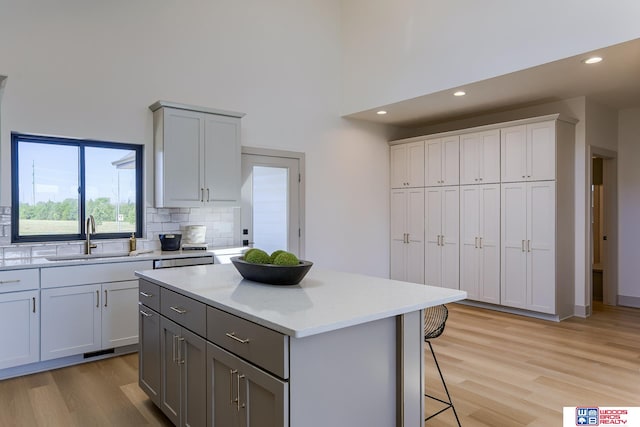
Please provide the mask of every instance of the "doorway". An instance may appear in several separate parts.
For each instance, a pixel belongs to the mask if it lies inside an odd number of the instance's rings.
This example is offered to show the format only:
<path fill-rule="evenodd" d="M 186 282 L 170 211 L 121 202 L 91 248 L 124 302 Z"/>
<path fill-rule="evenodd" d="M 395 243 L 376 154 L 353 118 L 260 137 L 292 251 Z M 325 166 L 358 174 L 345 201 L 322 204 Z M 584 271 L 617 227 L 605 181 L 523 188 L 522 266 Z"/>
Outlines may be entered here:
<path fill-rule="evenodd" d="M 591 301 L 600 301 L 607 305 L 617 305 L 617 295 L 618 291 L 617 280 L 617 168 L 616 153 L 595 147 L 591 147 L 591 236 L 590 240 L 591 270 Z"/>
<path fill-rule="evenodd" d="M 304 153 L 244 147 L 242 151 L 241 232 L 243 245 L 259 248 L 269 253 L 278 250 L 285 250 L 294 253 L 300 258 L 304 258 L 304 208 L 303 174 L 304 162 Z"/>

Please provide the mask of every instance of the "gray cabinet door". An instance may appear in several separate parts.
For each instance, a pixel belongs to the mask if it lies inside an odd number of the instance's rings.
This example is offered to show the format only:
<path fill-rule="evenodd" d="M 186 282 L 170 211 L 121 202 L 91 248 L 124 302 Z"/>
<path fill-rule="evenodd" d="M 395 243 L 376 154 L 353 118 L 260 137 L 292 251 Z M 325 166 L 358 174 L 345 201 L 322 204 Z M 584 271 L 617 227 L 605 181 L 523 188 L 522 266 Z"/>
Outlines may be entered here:
<path fill-rule="evenodd" d="M 157 406 L 160 406 L 161 362 L 160 325 L 160 314 L 143 305 L 139 305 L 139 385 Z"/>
<path fill-rule="evenodd" d="M 206 426 L 206 344 L 205 340 L 186 329 L 182 328 L 180 340 L 181 344 L 179 353 L 180 357 L 179 363 L 182 368 L 182 404 L 181 425 L 193 427 Z"/>
<path fill-rule="evenodd" d="M 215 345 L 207 343 L 207 371 L 209 390 L 208 410 L 214 427 L 225 426 L 258 427 L 283 427 L 288 426 L 288 383 L 275 377 Z"/>
<path fill-rule="evenodd" d="M 178 340 L 180 337 L 181 330 L 180 326 L 164 317 L 161 317 L 160 327 L 161 347 L 161 409 L 174 425 L 179 426 L 180 422 L 181 386 L 180 370 L 181 366 L 178 363 Z"/>

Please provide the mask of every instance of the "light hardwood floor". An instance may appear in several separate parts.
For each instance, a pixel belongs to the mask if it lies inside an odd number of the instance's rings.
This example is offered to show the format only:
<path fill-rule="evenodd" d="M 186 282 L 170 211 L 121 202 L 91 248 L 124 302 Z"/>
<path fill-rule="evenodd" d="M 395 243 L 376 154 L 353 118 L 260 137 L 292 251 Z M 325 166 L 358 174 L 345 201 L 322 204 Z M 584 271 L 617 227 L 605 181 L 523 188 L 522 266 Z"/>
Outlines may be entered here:
<path fill-rule="evenodd" d="M 597 306 L 589 319 L 574 318 L 558 323 L 544 321 L 454 304 L 449 304 L 450 314 L 444 334 L 432 342 L 463 426 L 517 427 L 522 426 L 561 426 L 562 406 L 590 405 L 599 406 L 640 406 L 640 310 Z M 137 355 L 133 354 L 37 374 L 0 381 L 0 426 L 143 426 L 147 425 L 170 426 L 169 422 L 137 386 Z M 430 354 L 425 352 L 427 386 L 437 394 L 438 381 Z M 452 426 L 456 423 L 450 410 L 427 422 L 427 426 Z M 435 409 L 434 404 L 428 403 L 427 409 Z"/>

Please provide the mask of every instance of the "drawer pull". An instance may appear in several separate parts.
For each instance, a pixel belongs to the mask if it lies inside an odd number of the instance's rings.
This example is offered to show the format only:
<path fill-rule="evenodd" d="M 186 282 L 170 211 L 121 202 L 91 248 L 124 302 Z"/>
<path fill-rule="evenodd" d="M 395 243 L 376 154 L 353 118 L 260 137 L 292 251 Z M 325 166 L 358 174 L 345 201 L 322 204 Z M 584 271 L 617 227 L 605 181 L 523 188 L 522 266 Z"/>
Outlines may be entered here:
<path fill-rule="evenodd" d="M 173 311 L 179 314 L 183 314 L 187 313 L 187 310 L 184 309 L 179 307 L 170 306 L 169 308 Z"/>
<path fill-rule="evenodd" d="M 249 343 L 250 341 L 248 338 L 244 340 L 236 336 L 235 337 L 235 332 L 230 332 L 232 333 L 225 333 L 226 336 L 234 340 L 243 344 Z"/>
<path fill-rule="evenodd" d="M 0 280 L 0 284 L 7 284 L 14 283 L 18 283 L 22 280 L 18 279 L 14 279 L 10 280 Z"/>
<path fill-rule="evenodd" d="M 152 314 L 146 312 L 142 310 L 140 310 L 140 312 L 143 316 L 148 317 L 152 317 Z"/>
<path fill-rule="evenodd" d="M 146 297 L 151 297 L 154 295 L 149 293 L 148 293 L 141 291 L 139 292 L 141 296 Z"/>

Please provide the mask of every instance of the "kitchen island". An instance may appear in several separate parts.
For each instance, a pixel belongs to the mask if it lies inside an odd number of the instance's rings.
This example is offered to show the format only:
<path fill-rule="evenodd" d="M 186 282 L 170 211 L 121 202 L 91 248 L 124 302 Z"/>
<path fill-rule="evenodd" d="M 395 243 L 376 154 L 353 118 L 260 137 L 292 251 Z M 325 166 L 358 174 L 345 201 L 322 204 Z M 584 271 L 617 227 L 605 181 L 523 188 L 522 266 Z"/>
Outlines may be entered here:
<path fill-rule="evenodd" d="M 176 425 L 253 426 L 423 426 L 423 308 L 464 299 L 466 292 L 315 268 L 297 286 L 272 286 L 244 280 L 231 264 L 136 272 L 140 279 L 140 386 Z"/>

